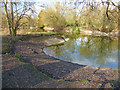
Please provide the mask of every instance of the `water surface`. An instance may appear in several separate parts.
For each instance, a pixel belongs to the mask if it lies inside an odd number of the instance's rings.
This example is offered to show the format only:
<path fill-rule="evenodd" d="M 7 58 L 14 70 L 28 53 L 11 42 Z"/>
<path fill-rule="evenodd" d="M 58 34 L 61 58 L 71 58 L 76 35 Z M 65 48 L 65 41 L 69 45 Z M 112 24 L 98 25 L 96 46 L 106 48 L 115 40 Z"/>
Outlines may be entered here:
<path fill-rule="evenodd" d="M 118 40 L 116 38 L 104 37 L 100 37 L 96 36 L 98 37 L 86 36 L 81 36 L 76 39 L 71 39 L 63 45 L 47 47 L 48 48 L 44 48 L 44 52 L 47 54 L 56 58 L 59 58 L 61 60 L 68 61 L 74 63 L 82 64 L 83 65 L 87 65 L 93 67 L 110 68 L 118 68 Z"/>

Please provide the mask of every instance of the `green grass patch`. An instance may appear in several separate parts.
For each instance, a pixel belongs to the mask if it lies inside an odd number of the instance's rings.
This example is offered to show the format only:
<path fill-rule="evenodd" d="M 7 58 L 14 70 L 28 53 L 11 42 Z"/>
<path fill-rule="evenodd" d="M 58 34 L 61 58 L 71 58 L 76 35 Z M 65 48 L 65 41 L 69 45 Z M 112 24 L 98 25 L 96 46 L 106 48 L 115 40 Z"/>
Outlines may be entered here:
<path fill-rule="evenodd" d="M 24 64 L 28 64 L 26 63 L 22 60 L 18 54 L 15 54 L 15 57 L 17 57 L 20 64 L 23 63 Z"/>
<path fill-rule="evenodd" d="M 56 32 L 27 32 L 27 34 L 38 34 L 51 35 L 55 35 L 59 33 Z"/>
<path fill-rule="evenodd" d="M 55 79 L 58 81 L 66 81 L 63 79 Z"/>
<path fill-rule="evenodd" d="M 87 79 L 83 79 L 81 80 L 83 84 L 85 84 L 89 81 Z"/>
<path fill-rule="evenodd" d="M 49 79 L 52 79 L 50 77 L 45 74 L 41 72 L 40 73 L 45 76 Z"/>
<path fill-rule="evenodd" d="M 75 83 L 81 83 L 85 84 L 89 81 L 86 79 L 82 79 L 78 81 L 75 81 Z"/>
<path fill-rule="evenodd" d="M 27 65 L 31 68 L 31 70 L 37 71 L 37 69 L 34 65 L 29 63 L 24 63 Z M 50 77 L 43 73 L 39 71 L 40 73 L 41 74 L 47 78 L 50 79 Z"/>

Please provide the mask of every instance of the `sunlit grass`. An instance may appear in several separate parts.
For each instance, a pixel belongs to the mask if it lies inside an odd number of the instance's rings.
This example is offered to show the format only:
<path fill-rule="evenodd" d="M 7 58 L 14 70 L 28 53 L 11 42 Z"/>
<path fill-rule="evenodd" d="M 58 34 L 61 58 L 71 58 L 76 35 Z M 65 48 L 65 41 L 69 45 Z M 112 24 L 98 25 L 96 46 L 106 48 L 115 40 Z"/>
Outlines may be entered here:
<path fill-rule="evenodd" d="M 41 34 L 50 35 L 54 35 L 59 33 L 56 32 L 28 32 L 25 34 Z"/>
<path fill-rule="evenodd" d="M 33 30 L 27 29 L 21 29 L 17 31 L 17 35 L 22 35 L 35 34 L 39 34 L 52 35 L 60 34 L 61 33 L 50 31 L 46 32 Z M 0 31 L 0 35 L 2 36 L 6 36 L 10 35 L 9 32 L 8 28 L 7 30 L 4 30 Z"/>

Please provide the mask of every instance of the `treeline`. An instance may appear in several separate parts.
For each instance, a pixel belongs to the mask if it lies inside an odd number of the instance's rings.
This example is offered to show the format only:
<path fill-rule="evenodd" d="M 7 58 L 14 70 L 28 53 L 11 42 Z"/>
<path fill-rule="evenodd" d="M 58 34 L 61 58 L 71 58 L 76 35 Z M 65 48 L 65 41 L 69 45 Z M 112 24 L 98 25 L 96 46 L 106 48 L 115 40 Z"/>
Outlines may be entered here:
<path fill-rule="evenodd" d="M 84 27 L 84 29 L 87 28 L 90 30 L 97 30 L 105 32 L 110 32 L 114 30 L 116 30 L 116 32 L 118 28 L 118 24 L 119 12 L 117 7 L 111 8 L 109 8 L 109 18 L 106 13 L 107 13 L 107 7 L 106 5 L 102 6 L 95 6 L 87 5 L 87 6 L 83 8 L 81 12 L 76 12 L 76 10 L 74 9 L 69 8 L 71 7 L 62 6 L 58 4 L 54 6 L 56 7 L 54 8 L 49 8 L 41 11 L 38 16 L 38 20 L 37 23 L 38 27 L 40 27 L 44 25 L 55 28 L 57 30 L 62 30 L 66 27 L 70 26 L 71 27 L 75 26 L 80 27 Z"/>
<path fill-rule="evenodd" d="M 79 33 L 79 28 L 80 26 L 83 30 L 85 29 L 94 30 L 98 30 L 104 32 L 118 31 L 118 23 L 119 13 L 120 7 L 111 1 L 104 2 L 98 3 L 93 2 L 95 1 L 90 2 L 90 1 L 83 0 L 83 2 L 79 2 L 79 0 L 78 0 L 71 2 L 56 3 L 54 6 L 45 8 L 42 10 L 40 12 L 36 17 L 33 17 L 32 14 L 36 11 L 34 7 L 36 5 L 35 3 L 27 2 L 7 2 L 7 0 L 6 1 L 2 1 L 2 7 L 0 12 L 2 16 L 2 27 L 3 29 L 6 28 L 9 30 L 11 36 L 16 36 L 18 30 L 19 31 L 21 29 L 31 29 L 35 31 L 41 31 L 45 26 L 50 27 L 55 29 L 53 30 L 59 32 L 67 30 L 72 30 L 72 32 L 75 32 Z M 27 14 L 30 12 L 31 12 L 31 14 Z M 22 8 L 20 7 L 23 6 Z M 41 30 L 39 30 L 40 28 Z"/>

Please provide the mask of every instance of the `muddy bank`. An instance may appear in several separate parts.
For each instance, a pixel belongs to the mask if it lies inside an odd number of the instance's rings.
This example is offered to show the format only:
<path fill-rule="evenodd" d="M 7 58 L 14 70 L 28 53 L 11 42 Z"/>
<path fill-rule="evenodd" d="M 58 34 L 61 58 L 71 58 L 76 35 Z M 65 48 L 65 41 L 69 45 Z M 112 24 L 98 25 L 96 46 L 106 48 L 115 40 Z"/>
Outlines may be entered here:
<path fill-rule="evenodd" d="M 63 88 L 104 88 L 102 87 L 109 88 L 107 87 L 112 88 L 118 87 L 117 83 L 118 79 L 118 72 L 117 70 L 109 69 L 94 68 L 82 65 L 72 63 L 63 61 L 50 56 L 45 54 L 42 49 L 48 45 L 47 42 L 44 41 L 47 40 L 54 38 L 54 36 L 31 36 L 33 37 L 29 37 L 29 39 L 25 40 L 19 40 L 19 41 L 15 43 L 15 52 L 14 50 L 15 55 L 11 56 L 12 55 L 7 55 L 3 56 L 3 75 L 4 87 L 25 87 L 32 88 L 30 87 L 39 88 L 58 88 L 56 87 Z M 24 65 L 21 65 L 21 61 L 22 63 Z M 39 73 L 40 71 L 41 73 L 41 74 Z M 19 64 L 14 64 L 17 63 Z M 19 61 L 20 59 L 20 63 Z"/>

